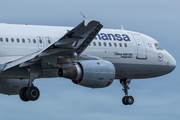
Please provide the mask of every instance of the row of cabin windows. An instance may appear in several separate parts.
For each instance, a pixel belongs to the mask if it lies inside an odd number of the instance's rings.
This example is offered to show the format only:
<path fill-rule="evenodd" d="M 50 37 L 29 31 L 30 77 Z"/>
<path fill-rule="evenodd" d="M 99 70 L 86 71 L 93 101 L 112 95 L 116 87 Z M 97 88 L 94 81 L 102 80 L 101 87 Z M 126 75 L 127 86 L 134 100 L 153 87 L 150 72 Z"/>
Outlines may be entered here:
<path fill-rule="evenodd" d="M 5 38 L 6 43 L 7 42 L 12 41 L 10 42 L 15 42 L 14 38 L 10 38 L 12 39 L 10 40 L 7 38 Z M 22 39 L 22 43 L 25 43 L 25 39 L 23 37 Z M 43 41 L 41 40 L 43 39 L 39 39 L 39 42 L 41 45 Z M 19 44 L 20 40 L 18 37 L 16 40 Z M 27 39 L 28 43 L 31 43 L 31 40 L 29 39 Z M 0 38 L 0 42 L 3 42 L 3 38 Z M 33 39 L 33 43 L 36 43 L 36 39 Z M 48 44 L 51 44 L 51 40 L 48 40 Z"/>
<path fill-rule="evenodd" d="M 42 44 L 43 40 L 42 42 L 42 39 L 39 39 L 39 43 Z M 14 38 L 11 38 L 11 42 L 14 42 L 15 41 Z M 18 37 L 16 40 L 19 44 L 20 40 Z M 4 39 L 6 40 L 4 41 L 9 42 L 9 39 L 7 38 Z M 25 39 L 23 38 L 22 37 L 22 42 L 25 43 Z M 3 38 L 0 38 L 0 42 L 3 42 Z M 36 43 L 36 39 L 33 39 L 33 43 Z M 119 47 L 122 47 L 122 43 L 119 43 Z M 28 43 L 31 43 L 31 41 L 32 40 L 28 39 Z M 48 44 L 51 44 L 51 42 L 52 41 L 48 40 Z M 110 48 L 112 45 L 112 44 L 110 41 L 109 44 Z M 102 43 L 105 45 L 103 46 L 107 46 L 106 42 Z M 93 42 L 93 45 L 96 46 L 96 42 Z M 101 46 L 101 42 L 98 42 L 98 45 Z M 114 46 L 117 47 L 117 43 L 114 43 Z M 127 47 L 127 43 L 124 43 L 124 46 Z"/>
<path fill-rule="evenodd" d="M 111 48 L 112 44 L 111 42 L 109 42 L 108 45 L 107 44 L 105 41 L 103 44 L 105 46 L 107 46 L 109 45 Z M 114 43 L 114 47 L 117 47 L 118 46 L 117 43 Z M 100 42 L 98 42 L 98 44 L 100 47 L 102 43 Z M 122 47 L 122 43 L 119 43 L 119 47 Z M 96 46 L 96 42 L 93 42 L 93 45 Z M 127 43 L 124 43 L 124 46 L 127 47 Z"/>

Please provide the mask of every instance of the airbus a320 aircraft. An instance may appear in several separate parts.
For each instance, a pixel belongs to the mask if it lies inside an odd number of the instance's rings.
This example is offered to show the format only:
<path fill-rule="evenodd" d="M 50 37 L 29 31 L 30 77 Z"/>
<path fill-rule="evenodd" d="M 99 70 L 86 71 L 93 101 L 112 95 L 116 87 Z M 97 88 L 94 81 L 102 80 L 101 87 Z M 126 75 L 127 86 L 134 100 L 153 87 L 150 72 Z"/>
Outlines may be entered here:
<path fill-rule="evenodd" d="M 19 95 L 22 101 L 34 101 L 38 99 L 40 94 L 38 88 L 34 86 L 33 81 L 38 78 L 45 78 L 62 77 L 71 79 L 73 83 L 91 88 L 102 88 L 111 85 L 114 79 L 119 79 L 121 84 L 122 84 L 125 95 L 122 100 L 124 105 L 130 105 L 134 103 L 134 98 L 128 95 L 129 85 L 132 79 L 139 79 L 150 78 L 164 75 L 169 73 L 175 69 L 176 65 L 176 61 L 167 51 L 163 49 L 157 41 L 146 35 L 139 33 L 125 30 L 101 29 L 103 26 L 99 21 L 93 20 L 82 14 L 84 18 L 84 21 L 75 27 L 66 27 L 44 26 L 24 25 L 4 24 L 0 24 L 0 93 L 10 95 Z"/>

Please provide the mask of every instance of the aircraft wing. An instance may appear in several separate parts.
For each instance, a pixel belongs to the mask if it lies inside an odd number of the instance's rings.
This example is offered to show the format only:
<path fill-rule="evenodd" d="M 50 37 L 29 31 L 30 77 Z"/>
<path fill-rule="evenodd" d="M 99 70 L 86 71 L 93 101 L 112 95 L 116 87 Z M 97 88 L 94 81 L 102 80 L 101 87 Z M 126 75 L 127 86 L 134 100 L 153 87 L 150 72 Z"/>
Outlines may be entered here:
<path fill-rule="evenodd" d="M 70 31 L 68 32 L 62 37 L 57 41 L 53 43 L 49 46 L 40 51 L 33 53 L 16 60 L 10 62 L 5 64 L 5 66 L 3 70 L 4 71 L 15 66 L 19 65 L 19 67 L 22 67 L 29 66 L 36 63 L 37 61 L 41 60 L 42 57 L 55 56 L 69 56 L 74 55 L 75 52 L 78 56 L 84 51 L 101 29 L 104 26 L 102 25 L 101 25 L 99 21 L 93 20 L 88 17 L 84 15 L 82 16 L 85 18 L 83 22 L 78 25 Z"/>

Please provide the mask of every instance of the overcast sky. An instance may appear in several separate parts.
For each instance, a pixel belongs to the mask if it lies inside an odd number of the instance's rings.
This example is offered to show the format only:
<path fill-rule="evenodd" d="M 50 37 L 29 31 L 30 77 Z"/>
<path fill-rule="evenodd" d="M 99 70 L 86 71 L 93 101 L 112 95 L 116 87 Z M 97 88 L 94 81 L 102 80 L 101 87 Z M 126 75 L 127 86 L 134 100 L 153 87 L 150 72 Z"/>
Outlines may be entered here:
<path fill-rule="evenodd" d="M 180 1 L 178 0 L 0 0 L 0 23 L 19 24 L 49 25 L 56 26 L 70 26 L 74 27 L 84 20 L 80 13 L 80 11 L 92 18 L 100 21 L 104 26 L 104 28 L 119 28 L 123 24 L 124 29 L 138 32 L 146 34 L 154 38 L 161 43 L 161 44 L 169 53 L 173 55 L 177 62 L 177 67 L 173 72 L 167 75 L 160 77 L 148 79 L 135 80 L 131 81 L 129 94 L 134 96 L 135 101 L 132 106 L 124 106 L 122 103 L 122 98 L 124 94 L 122 87 L 118 80 L 115 80 L 111 86 L 101 89 L 93 89 L 87 88 L 73 84 L 70 80 L 60 78 L 48 79 L 40 79 L 35 81 L 34 84 L 40 89 L 41 93 L 40 98 L 34 102 L 22 102 L 18 96 L 9 96 L 0 94 L 0 118 L 3 120 L 8 120 L 12 119 L 15 120 L 24 119 L 29 120 L 36 119 L 41 120 L 45 119 L 58 120 L 124 120 L 179 120 L 180 116 L 180 86 L 179 72 L 180 70 L 178 62 L 180 61 L 180 46 Z"/>

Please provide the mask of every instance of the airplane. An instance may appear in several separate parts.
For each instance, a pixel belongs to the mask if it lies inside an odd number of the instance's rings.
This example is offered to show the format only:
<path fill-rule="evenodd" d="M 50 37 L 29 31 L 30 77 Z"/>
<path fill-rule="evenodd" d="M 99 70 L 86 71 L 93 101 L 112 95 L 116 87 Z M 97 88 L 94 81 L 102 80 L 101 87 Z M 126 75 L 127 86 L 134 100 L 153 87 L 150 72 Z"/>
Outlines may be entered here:
<path fill-rule="evenodd" d="M 44 78 L 50 78 L 59 77 L 60 80 L 62 77 L 70 79 L 75 84 L 91 88 L 102 88 L 111 85 L 114 79 L 118 79 L 122 85 L 125 95 L 122 99 L 122 103 L 125 105 L 132 105 L 134 102 L 134 98 L 128 94 L 129 85 L 133 79 L 143 79 L 161 76 L 172 72 L 176 66 L 176 60 L 166 50 L 162 48 L 158 41 L 144 34 L 123 29 L 102 29 L 103 25 L 98 21 L 94 20 L 83 14 L 84 19 L 80 24 L 75 27 L 47 26 L 7 24 L 1 22 L 0 27 L 0 93 L 10 95 L 19 95 L 20 99 L 25 102 L 32 101 L 36 101 L 40 95 L 40 91 L 33 83 L 35 79 Z"/>

